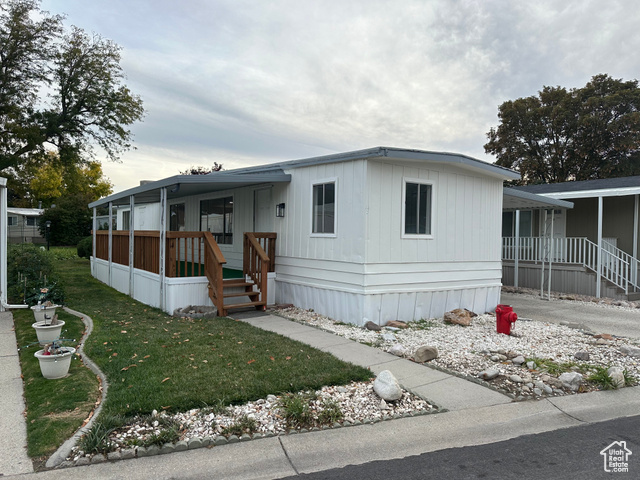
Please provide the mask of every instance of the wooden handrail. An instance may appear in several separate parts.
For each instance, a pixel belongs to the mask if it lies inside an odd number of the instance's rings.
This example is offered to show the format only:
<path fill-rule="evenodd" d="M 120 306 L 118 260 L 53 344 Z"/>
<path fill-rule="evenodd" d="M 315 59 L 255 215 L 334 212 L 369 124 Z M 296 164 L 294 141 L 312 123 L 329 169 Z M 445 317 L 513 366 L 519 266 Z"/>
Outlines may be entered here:
<path fill-rule="evenodd" d="M 227 263 L 218 245 L 213 236 L 210 232 L 204 232 L 204 242 L 205 274 L 209 282 L 209 288 L 210 298 L 218 310 L 219 315 L 225 315 L 223 289 L 223 269 L 222 265 Z"/>
<path fill-rule="evenodd" d="M 266 305 L 267 297 L 267 291 L 268 275 L 270 260 L 254 233 L 246 232 L 244 236 L 243 261 L 243 273 L 245 277 L 247 276 L 253 280 L 258 287 L 260 294 L 260 301 Z"/>

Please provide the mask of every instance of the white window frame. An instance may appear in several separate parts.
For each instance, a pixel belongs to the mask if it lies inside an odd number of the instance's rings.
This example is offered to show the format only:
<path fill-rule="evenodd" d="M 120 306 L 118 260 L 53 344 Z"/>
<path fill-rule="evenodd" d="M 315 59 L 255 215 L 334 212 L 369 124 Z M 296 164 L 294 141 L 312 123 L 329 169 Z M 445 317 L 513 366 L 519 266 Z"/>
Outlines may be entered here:
<path fill-rule="evenodd" d="M 332 177 L 331 178 L 321 179 L 312 181 L 310 185 L 310 204 L 309 217 L 311 221 L 309 226 L 310 236 L 312 237 L 327 238 L 336 238 L 338 234 L 338 177 Z M 313 193 L 314 187 L 318 185 L 333 183 L 334 185 L 334 233 L 323 233 L 313 232 L 314 216 L 314 197 Z"/>
<path fill-rule="evenodd" d="M 12 226 L 17 226 L 18 224 L 18 216 L 14 215 L 8 215 L 8 221 L 7 225 L 11 227 Z"/>
<path fill-rule="evenodd" d="M 417 178 L 403 177 L 402 194 L 402 212 L 400 220 L 401 224 L 401 238 L 406 239 L 434 239 L 435 221 L 434 223 L 436 208 L 436 188 L 434 182 L 431 180 Z M 407 183 L 412 183 L 416 184 L 427 185 L 431 187 L 431 198 L 430 200 L 431 214 L 430 218 L 431 222 L 429 234 L 409 234 L 405 233 L 406 201 L 406 189 Z"/>

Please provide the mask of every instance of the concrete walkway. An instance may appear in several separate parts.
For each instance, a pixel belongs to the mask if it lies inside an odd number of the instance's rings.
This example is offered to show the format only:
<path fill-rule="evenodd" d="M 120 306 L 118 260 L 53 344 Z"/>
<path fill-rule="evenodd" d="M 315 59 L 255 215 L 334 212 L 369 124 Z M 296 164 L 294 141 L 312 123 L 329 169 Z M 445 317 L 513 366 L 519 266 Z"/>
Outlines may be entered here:
<path fill-rule="evenodd" d="M 23 385 L 22 381 L 12 315 L 10 312 L 0 312 L 0 454 L 0 476 L 33 472 L 32 463 L 26 453 L 26 425 L 23 413 L 25 409 L 23 394 Z"/>
<path fill-rule="evenodd" d="M 312 346 L 329 353 L 342 360 L 370 369 L 376 374 L 383 370 L 390 370 L 404 388 L 441 407 L 454 411 L 510 403 L 511 399 L 505 395 L 483 386 L 411 361 L 327 332 L 282 318 L 277 316 L 254 312 L 234 313 L 233 318 L 242 320 L 256 327 L 271 331 Z"/>
<path fill-rule="evenodd" d="M 527 295 L 507 293 L 501 293 L 501 303 L 511 305 L 518 316 L 544 322 L 556 323 L 567 322 L 585 325 L 597 333 L 606 333 L 633 338 L 640 339 L 640 309 L 634 310 L 619 309 L 565 300 L 548 300 Z"/>

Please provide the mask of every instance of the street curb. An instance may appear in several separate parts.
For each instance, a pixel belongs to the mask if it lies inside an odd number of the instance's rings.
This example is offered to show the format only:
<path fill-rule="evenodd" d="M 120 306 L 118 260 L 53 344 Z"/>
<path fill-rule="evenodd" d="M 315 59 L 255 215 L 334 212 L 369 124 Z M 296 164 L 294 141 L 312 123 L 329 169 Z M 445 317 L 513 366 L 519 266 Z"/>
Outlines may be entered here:
<path fill-rule="evenodd" d="M 102 385 L 102 394 L 101 401 L 86 424 L 78 429 L 73 436 L 63 443 L 63 444 L 47 461 L 45 466 L 48 468 L 54 468 L 60 466 L 67 458 L 81 436 L 88 432 L 91 428 L 102 409 L 107 395 L 108 385 L 107 378 L 99 368 L 84 352 L 84 344 L 86 340 L 91 334 L 93 330 L 93 322 L 90 317 L 80 312 L 75 311 L 67 307 L 64 307 L 65 312 L 78 317 L 82 320 L 86 327 L 84 334 L 79 343 L 77 349 L 77 353 L 83 363 L 94 373 L 100 378 Z"/>

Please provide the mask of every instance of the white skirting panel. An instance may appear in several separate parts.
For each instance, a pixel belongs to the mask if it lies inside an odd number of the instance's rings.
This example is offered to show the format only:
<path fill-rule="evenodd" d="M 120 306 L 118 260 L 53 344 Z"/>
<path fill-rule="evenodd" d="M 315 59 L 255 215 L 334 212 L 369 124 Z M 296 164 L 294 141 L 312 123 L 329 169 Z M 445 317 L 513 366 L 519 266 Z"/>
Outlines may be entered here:
<path fill-rule="evenodd" d="M 177 309 L 192 305 L 205 306 L 213 306 L 209 298 L 207 289 L 208 281 L 206 277 L 189 277 L 187 278 L 166 278 L 165 312 L 172 314 Z M 156 308 L 160 308 L 160 284 L 159 275 L 134 268 L 134 291 L 132 297 L 136 300 Z M 112 264 L 112 282 L 111 287 L 125 294 L 129 294 L 129 267 L 117 264 Z M 109 271 L 108 262 L 100 259 L 92 260 L 95 278 L 109 286 Z M 267 305 L 275 305 L 277 283 L 276 285 L 276 272 L 269 272 L 268 276 L 267 291 Z M 237 297 L 227 300 L 227 304 L 248 302 L 248 297 Z"/>
<path fill-rule="evenodd" d="M 280 281 L 276 281 L 277 285 L 277 303 L 290 303 L 300 308 L 311 309 L 336 320 L 361 325 L 369 321 L 382 325 L 391 320 L 413 321 L 423 319 L 442 317 L 445 312 L 457 308 L 466 308 L 479 314 L 494 311 L 498 303 L 500 292 L 500 286 L 483 287 L 431 291 L 373 294 L 361 294 L 327 289 Z"/>

